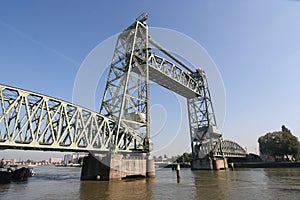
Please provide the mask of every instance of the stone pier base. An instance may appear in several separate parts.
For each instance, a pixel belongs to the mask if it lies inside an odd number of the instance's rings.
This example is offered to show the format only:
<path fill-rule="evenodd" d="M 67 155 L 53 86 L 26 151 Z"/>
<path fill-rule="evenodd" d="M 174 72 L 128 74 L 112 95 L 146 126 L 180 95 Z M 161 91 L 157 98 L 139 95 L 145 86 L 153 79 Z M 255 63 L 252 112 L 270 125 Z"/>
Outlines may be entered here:
<path fill-rule="evenodd" d="M 127 155 L 119 154 L 93 155 L 89 154 L 87 157 L 84 157 L 82 169 L 81 174 L 81 180 L 98 180 L 103 181 L 116 180 L 120 180 L 125 178 L 134 177 L 146 177 L 147 175 L 152 178 L 155 174 L 154 163 L 152 160 L 147 160 L 145 154 L 134 154 L 134 156 L 126 154 Z"/>
<path fill-rule="evenodd" d="M 219 170 L 225 169 L 224 170 L 228 169 L 228 167 L 227 158 L 218 158 L 220 159 L 215 159 L 214 162 L 214 169 Z"/>
<path fill-rule="evenodd" d="M 217 170 L 228 169 L 227 158 L 215 158 L 213 159 L 209 158 L 206 158 L 202 159 L 198 159 L 192 160 L 191 165 L 191 169 L 194 170 Z"/>
<path fill-rule="evenodd" d="M 147 162 L 147 167 L 146 176 L 147 178 L 151 178 L 155 177 L 155 166 L 154 159 L 148 159 Z"/>

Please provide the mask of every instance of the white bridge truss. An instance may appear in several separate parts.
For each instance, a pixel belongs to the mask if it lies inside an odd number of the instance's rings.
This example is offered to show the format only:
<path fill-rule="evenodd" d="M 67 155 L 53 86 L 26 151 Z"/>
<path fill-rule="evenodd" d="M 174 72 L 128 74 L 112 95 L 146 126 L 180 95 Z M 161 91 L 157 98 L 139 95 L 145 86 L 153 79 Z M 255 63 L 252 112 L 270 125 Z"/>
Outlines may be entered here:
<path fill-rule="evenodd" d="M 207 79 L 205 73 L 202 69 L 192 70 L 182 62 L 150 38 L 148 34 L 147 15 L 142 15 L 118 36 L 103 97 L 100 113 L 95 112 L 73 104 L 52 97 L 0 84 L 0 148 L 33 149 L 67 151 L 140 152 L 149 152 L 153 149 L 150 139 L 150 107 L 149 80 L 154 82 L 186 98 L 188 107 L 191 143 L 193 154 L 193 159 L 201 159 L 208 156 L 245 157 L 246 153 L 238 144 L 230 141 L 223 141 L 217 126 Z M 156 51 L 152 51 L 155 47 Z"/>
<path fill-rule="evenodd" d="M 4 85 L 0 85 L 0 148 L 30 149 L 58 151 L 110 151 L 114 145 L 114 137 L 115 123 L 110 119 L 98 113 L 70 103 L 54 98 L 40 94 Z M 130 151 L 130 141 L 127 141 L 120 147 L 120 151 Z M 144 138 L 137 133 L 130 130 L 132 138 L 139 140 Z M 124 131 L 130 131 L 125 129 Z"/>
<path fill-rule="evenodd" d="M 246 157 L 247 152 L 246 151 L 245 149 L 235 142 L 228 140 L 219 140 L 211 153 L 213 157 L 224 157 L 237 158 L 241 158 Z"/>

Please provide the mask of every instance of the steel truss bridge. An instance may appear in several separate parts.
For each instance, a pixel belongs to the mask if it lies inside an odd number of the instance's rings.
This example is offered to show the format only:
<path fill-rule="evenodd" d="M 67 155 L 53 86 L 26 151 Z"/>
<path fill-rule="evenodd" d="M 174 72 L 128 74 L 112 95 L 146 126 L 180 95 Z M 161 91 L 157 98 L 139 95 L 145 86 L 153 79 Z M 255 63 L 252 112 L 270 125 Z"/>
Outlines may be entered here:
<path fill-rule="evenodd" d="M 140 152 L 149 153 L 152 149 L 152 144 L 150 138 L 150 105 L 149 82 L 152 81 L 178 94 L 187 99 L 191 142 L 193 154 L 193 159 L 201 159 L 207 157 L 246 157 L 246 151 L 237 143 L 223 139 L 221 134 L 217 127 L 212 101 L 205 72 L 200 68 L 193 70 L 154 41 L 148 34 L 147 15 L 143 14 L 135 22 L 119 34 L 114 51 L 100 111 L 96 112 L 68 102 L 41 94 L 0 84 L 0 149 L 20 149 L 62 151 L 126 152 Z"/>

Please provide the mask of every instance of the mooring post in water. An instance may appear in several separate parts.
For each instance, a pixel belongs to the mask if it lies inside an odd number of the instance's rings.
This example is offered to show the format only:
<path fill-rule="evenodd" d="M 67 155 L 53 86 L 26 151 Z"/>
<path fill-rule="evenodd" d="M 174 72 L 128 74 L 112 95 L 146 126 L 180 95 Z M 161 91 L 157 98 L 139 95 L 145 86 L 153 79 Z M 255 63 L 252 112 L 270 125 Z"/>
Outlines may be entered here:
<path fill-rule="evenodd" d="M 177 164 L 176 169 L 177 179 L 180 179 L 180 164 Z"/>
<path fill-rule="evenodd" d="M 230 166 L 231 170 L 234 171 L 234 163 L 232 162 L 231 161 Z"/>

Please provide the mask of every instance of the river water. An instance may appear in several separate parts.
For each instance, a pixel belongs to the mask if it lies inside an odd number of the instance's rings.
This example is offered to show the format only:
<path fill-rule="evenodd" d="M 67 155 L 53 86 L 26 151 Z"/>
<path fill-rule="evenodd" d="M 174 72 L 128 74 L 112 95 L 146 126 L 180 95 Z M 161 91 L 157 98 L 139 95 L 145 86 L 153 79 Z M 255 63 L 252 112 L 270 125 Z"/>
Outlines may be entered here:
<path fill-rule="evenodd" d="M 128 180 L 107 182 L 85 181 L 80 181 L 80 176 L 81 168 L 56 167 L 48 166 L 46 167 L 33 167 L 37 174 L 35 177 L 31 177 L 27 182 L 6 184 L 0 185 L 0 199 L 7 200 L 60 199 L 87 199 L 91 200 L 98 199 L 128 199 L 132 200 L 137 199 L 208 199 L 212 200 L 217 199 L 236 199 L 240 200 L 253 199 L 262 199 L 266 200 L 283 199 L 300 199 L 300 168 L 257 169 L 237 169 L 233 171 L 192 171 L 189 169 L 182 169 L 180 182 L 176 177 L 176 172 L 169 169 L 156 170 L 156 178 L 152 179 Z"/>

